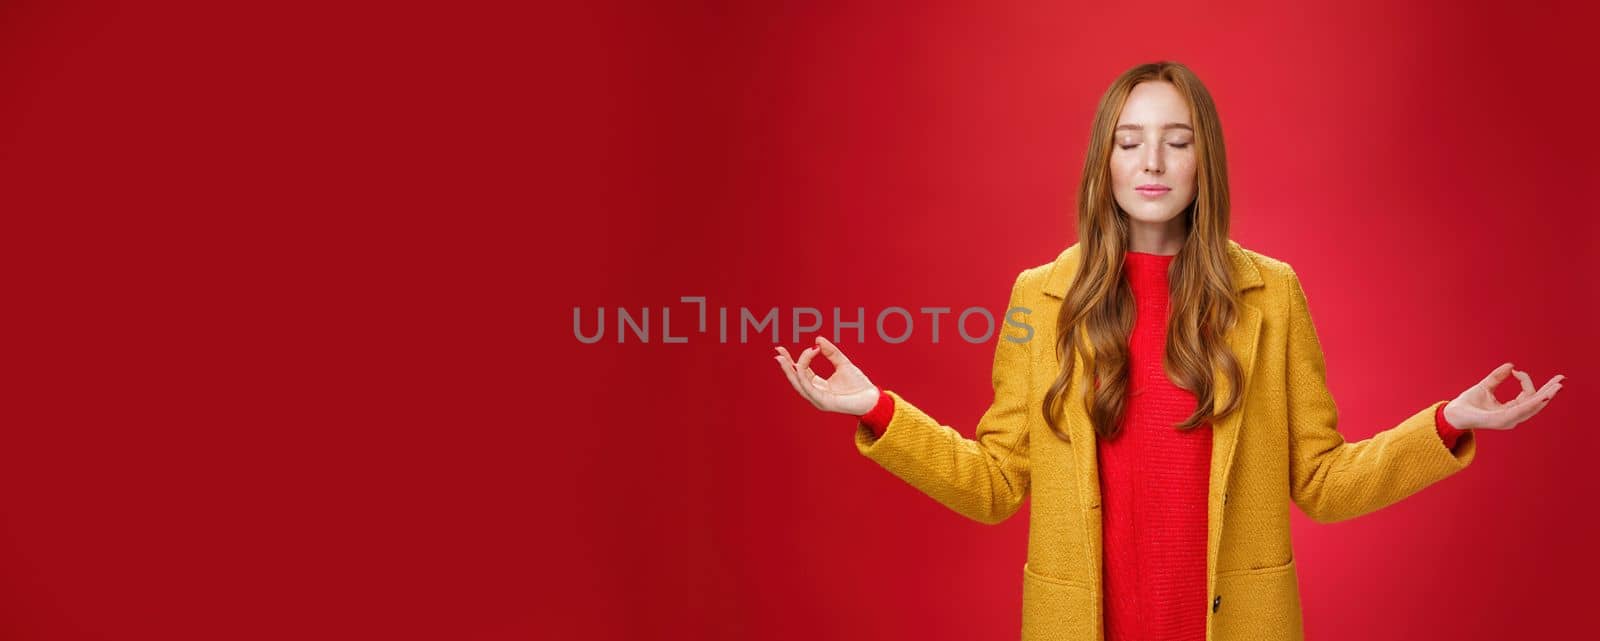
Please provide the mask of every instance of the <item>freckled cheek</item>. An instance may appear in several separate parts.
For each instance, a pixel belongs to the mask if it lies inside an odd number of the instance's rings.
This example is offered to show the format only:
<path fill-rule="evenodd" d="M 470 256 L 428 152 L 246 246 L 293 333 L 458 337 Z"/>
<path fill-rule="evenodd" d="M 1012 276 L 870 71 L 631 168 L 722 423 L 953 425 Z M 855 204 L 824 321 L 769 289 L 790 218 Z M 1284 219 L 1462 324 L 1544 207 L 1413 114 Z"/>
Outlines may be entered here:
<path fill-rule="evenodd" d="M 1194 187 L 1194 182 L 1196 174 L 1196 165 L 1191 158 L 1189 161 L 1177 163 L 1173 166 L 1172 177 L 1183 185 L 1192 190 Z"/>
<path fill-rule="evenodd" d="M 1135 160 L 1112 158 L 1112 171 L 1113 189 L 1118 190 L 1132 189 L 1134 180 L 1138 177 L 1141 168 L 1139 163 Z"/>

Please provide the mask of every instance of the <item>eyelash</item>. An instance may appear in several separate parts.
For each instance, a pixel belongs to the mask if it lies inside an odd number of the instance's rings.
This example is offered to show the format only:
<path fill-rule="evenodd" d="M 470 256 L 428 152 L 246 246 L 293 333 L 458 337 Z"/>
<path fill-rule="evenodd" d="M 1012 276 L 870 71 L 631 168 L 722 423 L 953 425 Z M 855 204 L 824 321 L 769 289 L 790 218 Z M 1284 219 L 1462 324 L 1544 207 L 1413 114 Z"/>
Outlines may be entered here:
<path fill-rule="evenodd" d="M 1171 143 L 1171 146 L 1178 149 L 1184 149 L 1188 147 L 1191 143 Z M 1136 144 L 1132 145 L 1118 145 L 1118 147 L 1124 150 L 1132 149 L 1134 147 L 1139 146 Z"/>

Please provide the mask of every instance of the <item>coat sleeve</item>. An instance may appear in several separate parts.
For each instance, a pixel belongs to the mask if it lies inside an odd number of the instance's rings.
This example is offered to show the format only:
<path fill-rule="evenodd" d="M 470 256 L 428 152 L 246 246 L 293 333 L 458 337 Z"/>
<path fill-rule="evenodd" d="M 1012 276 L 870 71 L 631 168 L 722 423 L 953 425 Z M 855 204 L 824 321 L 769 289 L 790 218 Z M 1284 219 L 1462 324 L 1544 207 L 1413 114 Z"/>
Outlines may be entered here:
<path fill-rule="evenodd" d="M 985 524 L 999 524 L 1014 514 L 1029 491 L 1030 477 L 1028 455 L 1030 419 L 1035 413 L 1028 405 L 1030 378 L 1027 343 L 1001 331 L 995 348 L 991 379 L 994 399 L 977 424 L 974 440 L 965 438 L 956 429 L 940 423 L 893 390 L 883 390 L 893 398 L 893 415 L 880 437 L 865 423 L 858 419 L 855 441 L 858 451 L 909 484 L 958 513 Z M 1020 274 L 1012 289 L 1006 313 L 1019 306 L 1024 274 Z"/>
<path fill-rule="evenodd" d="M 1340 522 L 1384 508 L 1467 467 L 1476 456 L 1476 437 L 1471 429 L 1460 435 L 1453 452 L 1439 438 L 1436 409 L 1448 401 L 1436 401 L 1395 426 L 1360 442 L 1347 442 L 1338 430 L 1338 410 L 1327 386 L 1324 357 L 1301 285 L 1291 268 L 1287 368 L 1288 425 L 1290 442 L 1291 494 L 1294 501 L 1307 516 L 1320 523 Z"/>

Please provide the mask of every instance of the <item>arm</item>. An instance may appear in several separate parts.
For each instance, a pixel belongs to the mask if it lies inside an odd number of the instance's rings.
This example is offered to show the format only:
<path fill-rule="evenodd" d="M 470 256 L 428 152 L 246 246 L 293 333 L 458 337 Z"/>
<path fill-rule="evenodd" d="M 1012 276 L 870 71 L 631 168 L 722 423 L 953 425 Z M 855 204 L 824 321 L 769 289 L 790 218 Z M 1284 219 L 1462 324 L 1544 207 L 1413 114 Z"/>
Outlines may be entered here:
<path fill-rule="evenodd" d="M 1029 382 L 1028 345 L 1014 341 L 1001 331 L 994 356 L 992 370 L 993 402 L 977 423 L 975 440 L 963 437 L 956 429 L 938 422 L 894 391 L 884 390 L 878 406 L 868 416 L 886 409 L 891 414 L 878 435 L 864 417 L 856 423 L 855 443 L 859 452 L 927 495 L 962 515 L 986 524 L 998 524 L 1014 514 L 1029 491 L 1028 438 L 1029 421 L 1035 412 L 1028 402 Z M 1008 310 L 1017 306 L 1023 280 L 1021 274 L 1013 287 Z"/>
<path fill-rule="evenodd" d="M 1328 523 L 1349 519 L 1384 508 L 1468 466 L 1476 455 L 1476 440 L 1473 431 L 1462 432 L 1453 452 L 1441 442 L 1442 431 L 1437 418 L 1445 401 L 1437 401 L 1389 429 L 1361 442 L 1348 443 L 1337 430 L 1337 407 L 1327 387 L 1324 358 L 1298 277 L 1291 272 L 1288 344 L 1288 412 L 1291 459 L 1291 497 L 1306 515 L 1319 522 Z"/>

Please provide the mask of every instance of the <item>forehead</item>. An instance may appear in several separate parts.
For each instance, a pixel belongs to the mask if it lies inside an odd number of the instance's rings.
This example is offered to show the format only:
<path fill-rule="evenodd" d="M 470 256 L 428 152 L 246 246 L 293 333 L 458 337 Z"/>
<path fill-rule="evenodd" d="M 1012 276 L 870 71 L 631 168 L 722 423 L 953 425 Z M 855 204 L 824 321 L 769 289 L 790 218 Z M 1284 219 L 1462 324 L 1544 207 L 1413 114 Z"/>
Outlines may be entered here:
<path fill-rule="evenodd" d="M 1152 81 L 1138 84 L 1130 92 L 1118 120 L 1118 125 L 1135 124 L 1151 127 L 1158 127 L 1164 123 L 1179 123 L 1191 125 L 1188 102 L 1173 84 L 1162 81 Z"/>

